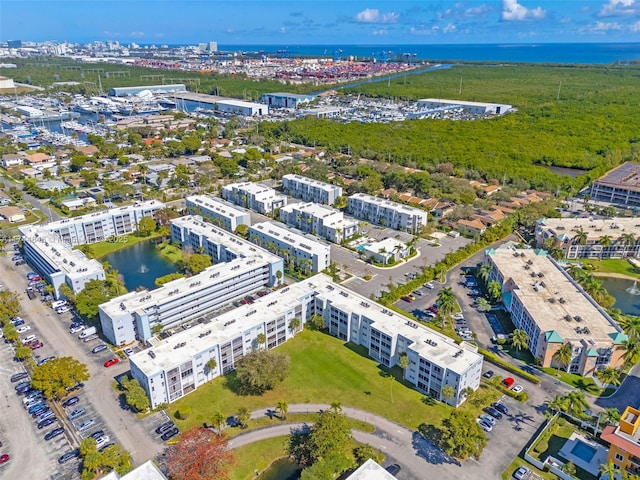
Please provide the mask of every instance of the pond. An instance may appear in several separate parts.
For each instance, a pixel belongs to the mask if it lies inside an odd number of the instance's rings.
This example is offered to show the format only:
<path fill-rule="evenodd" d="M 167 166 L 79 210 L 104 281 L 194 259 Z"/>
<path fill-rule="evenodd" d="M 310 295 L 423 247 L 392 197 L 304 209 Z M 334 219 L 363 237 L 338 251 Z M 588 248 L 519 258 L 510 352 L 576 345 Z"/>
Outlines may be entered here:
<path fill-rule="evenodd" d="M 572 178 L 575 178 L 581 175 L 588 173 L 588 170 L 577 169 L 575 168 L 562 167 L 543 165 L 539 165 L 555 174 L 560 175 L 566 175 Z"/>
<path fill-rule="evenodd" d="M 269 468 L 262 473 L 258 478 L 258 480 L 298 480 L 300 477 L 300 468 L 296 463 L 285 457 L 274 461 Z"/>
<path fill-rule="evenodd" d="M 153 240 L 148 240 L 112 253 L 104 257 L 102 260 L 107 261 L 123 276 L 126 288 L 130 291 L 135 290 L 137 287 L 142 286 L 150 290 L 156 289 L 155 281 L 157 278 L 177 271 L 176 266 L 158 253 Z"/>
<path fill-rule="evenodd" d="M 634 281 L 628 279 L 624 279 L 611 277 L 598 277 L 598 279 L 602 281 L 604 287 L 610 294 L 616 298 L 616 302 L 614 306 L 622 311 L 623 313 L 640 316 L 640 285 L 636 285 L 635 295 L 631 293 L 634 286 Z"/>

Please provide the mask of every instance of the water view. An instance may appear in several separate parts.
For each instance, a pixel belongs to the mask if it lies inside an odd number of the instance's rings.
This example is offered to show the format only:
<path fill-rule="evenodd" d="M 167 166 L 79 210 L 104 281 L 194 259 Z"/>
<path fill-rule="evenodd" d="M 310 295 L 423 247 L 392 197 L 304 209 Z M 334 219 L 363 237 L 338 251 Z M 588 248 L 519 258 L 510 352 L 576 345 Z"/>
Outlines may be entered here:
<path fill-rule="evenodd" d="M 272 465 L 257 478 L 260 480 L 298 480 L 300 477 L 300 468 L 296 463 L 285 457 L 277 460 L 271 464 Z"/>
<path fill-rule="evenodd" d="M 611 277 L 598 277 L 602 282 L 605 289 L 616 298 L 616 302 L 614 306 L 622 311 L 623 313 L 640 316 L 640 286 L 631 280 Z"/>
<path fill-rule="evenodd" d="M 110 254 L 103 258 L 122 274 L 126 288 L 130 291 L 134 290 L 138 287 L 142 286 L 148 289 L 155 289 L 155 279 L 157 278 L 177 271 L 176 266 L 172 263 L 161 256 L 155 248 L 155 244 L 153 240 L 147 240 Z"/>

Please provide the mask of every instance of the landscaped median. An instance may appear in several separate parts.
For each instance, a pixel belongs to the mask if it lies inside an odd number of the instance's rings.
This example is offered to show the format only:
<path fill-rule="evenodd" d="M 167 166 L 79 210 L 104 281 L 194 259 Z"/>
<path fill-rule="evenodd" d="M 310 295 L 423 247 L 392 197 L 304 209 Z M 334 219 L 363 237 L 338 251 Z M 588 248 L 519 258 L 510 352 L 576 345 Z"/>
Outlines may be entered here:
<path fill-rule="evenodd" d="M 506 361 L 501 359 L 496 355 L 492 352 L 478 347 L 478 352 L 483 355 L 486 360 L 494 364 L 531 382 L 536 384 L 540 384 L 541 382 L 540 378 L 537 377 Z"/>

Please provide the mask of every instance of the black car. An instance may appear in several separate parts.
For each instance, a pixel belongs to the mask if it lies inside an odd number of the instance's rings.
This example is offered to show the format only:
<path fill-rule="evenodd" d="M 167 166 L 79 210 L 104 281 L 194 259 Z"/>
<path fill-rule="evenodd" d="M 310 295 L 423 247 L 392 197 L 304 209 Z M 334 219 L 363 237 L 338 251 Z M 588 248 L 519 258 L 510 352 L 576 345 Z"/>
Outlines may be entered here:
<path fill-rule="evenodd" d="M 56 417 L 53 417 L 43 420 L 37 424 L 37 428 L 40 429 L 44 428 L 51 425 L 57 421 L 57 419 Z"/>
<path fill-rule="evenodd" d="M 25 381 L 18 383 L 15 387 L 16 392 L 24 387 L 29 387 L 30 385 L 30 381 Z"/>
<path fill-rule="evenodd" d="M 496 403 L 492 403 L 492 407 L 504 414 L 507 415 L 509 411 L 507 407 L 503 404 L 495 402 Z"/>
<path fill-rule="evenodd" d="M 58 458 L 58 464 L 62 464 L 72 459 L 77 458 L 80 454 L 78 449 L 71 451 L 67 452 Z"/>
<path fill-rule="evenodd" d="M 161 435 L 161 440 L 166 441 L 170 439 L 179 433 L 179 429 L 176 427 L 174 427 Z"/>
<path fill-rule="evenodd" d="M 64 433 L 64 428 L 60 427 L 51 431 L 44 436 L 44 440 L 48 441 Z"/>
<path fill-rule="evenodd" d="M 503 418 L 503 416 L 499 411 L 492 407 L 487 407 L 483 410 L 487 413 L 498 420 Z"/>
<path fill-rule="evenodd" d="M 99 430 L 94 432 L 88 436 L 96 440 L 104 435 L 104 430 Z"/>
<path fill-rule="evenodd" d="M 62 407 L 65 408 L 72 406 L 78 403 L 79 402 L 79 398 L 77 396 L 73 396 L 66 400 L 62 403 Z"/>
<path fill-rule="evenodd" d="M 400 472 L 401 468 L 400 465 L 396 464 L 393 464 L 387 467 L 386 468 L 387 472 L 391 473 L 390 474 L 395 476 L 396 474 Z"/>
<path fill-rule="evenodd" d="M 167 421 L 169 422 L 164 423 L 155 429 L 156 434 L 161 434 L 174 427 L 175 427 L 174 423 L 171 421 Z"/>
<path fill-rule="evenodd" d="M 31 385 L 28 385 L 24 386 L 16 387 L 16 393 L 21 394 L 25 394 L 29 393 L 34 390 L 29 386 Z"/>
<path fill-rule="evenodd" d="M 484 372 L 482 376 L 485 378 L 489 379 L 493 377 L 494 376 L 494 372 L 491 370 L 487 370 L 489 371 Z"/>
<path fill-rule="evenodd" d="M 14 383 L 29 377 L 29 374 L 26 372 L 21 372 L 13 375 L 12 375 L 10 379 L 11 383 Z"/>

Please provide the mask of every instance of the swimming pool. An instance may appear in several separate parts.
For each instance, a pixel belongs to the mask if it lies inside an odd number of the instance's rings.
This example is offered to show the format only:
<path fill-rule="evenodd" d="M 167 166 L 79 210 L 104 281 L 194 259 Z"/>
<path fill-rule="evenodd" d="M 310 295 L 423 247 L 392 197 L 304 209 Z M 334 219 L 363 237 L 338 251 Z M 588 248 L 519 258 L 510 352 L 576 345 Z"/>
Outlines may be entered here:
<path fill-rule="evenodd" d="M 362 251 L 371 244 L 367 243 L 363 243 L 365 244 L 362 244 L 357 247 L 356 248 L 357 251 Z"/>
<path fill-rule="evenodd" d="M 579 440 L 577 440 L 576 444 L 572 447 L 571 453 L 585 462 L 590 463 L 594 456 L 597 450 L 593 447 Z"/>

